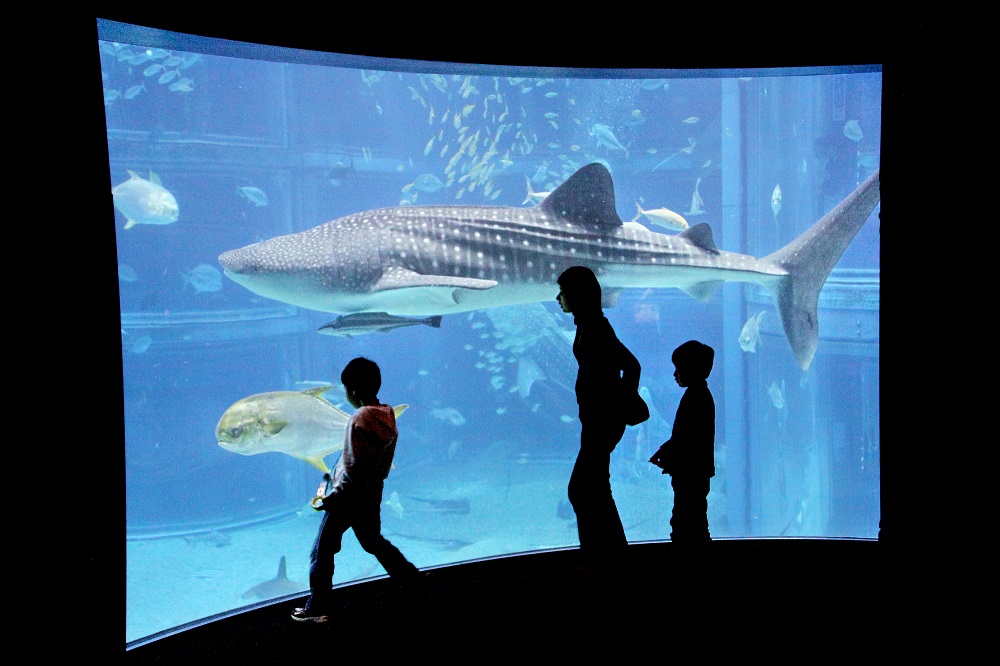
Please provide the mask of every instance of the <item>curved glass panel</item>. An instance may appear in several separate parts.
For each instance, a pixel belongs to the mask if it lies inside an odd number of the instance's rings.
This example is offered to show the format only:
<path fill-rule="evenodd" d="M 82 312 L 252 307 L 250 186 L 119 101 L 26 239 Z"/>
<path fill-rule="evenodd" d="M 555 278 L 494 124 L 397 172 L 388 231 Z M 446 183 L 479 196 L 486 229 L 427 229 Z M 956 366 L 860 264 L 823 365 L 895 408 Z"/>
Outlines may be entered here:
<path fill-rule="evenodd" d="M 880 166 L 881 67 L 727 71 L 540 70 L 371 59 L 239 44 L 100 21 L 99 38 L 118 252 L 123 356 L 127 514 L 127 642 L 244 605 L 307 590 L 308 555 L 320 517 L 307 506 L 322 474 L 292 442 L 236 453 L 220 445 L 215 428 L 232 404 L 251 396 L 329 386 L 323 398 L 349 412 L 338 374 L 347 361 L 362 354 L 381 364 L 383 402 L 409 406 L 399 418 L 400 439 L 383 509 L 383 532 L 420 567 L 503 554 L 578 545 L 574 514 L 566 499 L 566 486 L 579 444 L 571 318 L 557 307 L 553 272 L 569 261 L 599 265 L 613 303 L 604 312 L 639 361 L 651 420 L 628 430 L 612 457 L 613 490 L 630 541 L 667 539 L 673 497 L 668 479 L 646 460 L 669 435 L 682 390 L 673 381 L 670 351 L 692 337 L 716 348 L 710 386 L 717 404 L 716 475 L 712 481 L 708 513 L 713 537 L 876 537 L 879 523 L 879 231 L 877 203 L 839 257 L 822 231 L 815 263 L 832 256 L 829 276 L 811 263 L 795 268 L 817 282 L 819 334 L 814 356 L 789 341 L 775 298 L 789 265 L 768 256 L 814 233 L 811 226 L 865 182 Z M 490 226 L 481 212 L 478 245 L 398 222 L 420 206 L 507 207 L 528 212 L 581 168 L 596 162 L 610 173 L 617 214 L 640 243 L 626 256 L 563 236 L 556 251 L 522 225 Z M 391 230 L 365 244 L 294 236 L 279 274 L 226 275 L 220 254 L 387 206 Z M 492 300 L 484 286 L 427 284 L 374 300 L 361 284 L 390 252 L 419 254 L 433 245 L 424 274 L 454 275 L 454 261 L 486 267 L 478 277 L 525 288 Z M 710 227 L 719 262 L 651 255 L 646 246 L 703 221 Z M 385 573 L 348 535 L 336 564 L 338 584 Z M 345 313 L 394 308 L 403 325 L 388 331 L 321 328 Z M 301 280 L 309 257 L 337 258 L 326 283 Z M 735 270 L 731 252 L 749 256 L 746 271 Z"/>

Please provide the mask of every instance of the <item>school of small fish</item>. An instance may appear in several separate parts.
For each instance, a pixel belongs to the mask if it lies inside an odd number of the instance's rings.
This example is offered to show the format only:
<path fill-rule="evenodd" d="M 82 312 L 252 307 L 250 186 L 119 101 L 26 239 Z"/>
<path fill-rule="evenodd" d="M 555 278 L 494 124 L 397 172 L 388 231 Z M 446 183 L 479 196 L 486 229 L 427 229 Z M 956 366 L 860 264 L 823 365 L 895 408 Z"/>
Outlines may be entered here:
<path fill-rule="evenodd" d="M 102 69 L 102 78 L 105 82 L 114 77 L 116 86 L 110 88 L 104 87 L 104 104 L 109 107 L 119 100 L 133 100 L 149 90 L 145 82 L 155 80 L 157 84 L 153 89 L 161 87 L 171 93 L 191 93 L 195 88 L 195 81 L 186 74 L 188 69 L 202 60 L 203 56 L 197 53 L 176 52 L 160 48 L 144 48 L 100 40 L 99 45 L 101 55 L 107 57 L 108 62 L 116 62 L 121 66 L 112 73 Z M 124 80 L 116 79 L 124 76 Z"/>
<path fill-rule="evenodd" d="M 421 174 L 402 188 L 400 205 L 411 205 L 427 195 L 455 200 L 476 195 L 489 204 L 502 194 L 496 178 L 517 164 L 532 159 L 536 147 L 545 146 L 553 150 L 563 149 L 556 160 L 545 160 L 528 181 L 527 193 L 521 205 L 535 205 L 585 163 L 597 161 L 607 164 L 606 159 L 629 159 L 631 148 L 619 139 L 619 131 L 646 123 L 643 108 L 635 108 L 610 122 L 587 119 L 576 106 L 575 97 L 555 88 L 571 84 L 551 78 L 536 78 L 420 73 L 408 78 L 400 77 L 409 91 L 409 102 L 423 109 L 430 132 L 422 144 L 422 156 L 441 162 L 437 169 Z M 589 138 L 567 145 L 545 138 L 546 134 L 567 126 L 584 131 Z M 377 97 L 380 85 L 390 85 L 383 72 L 362 70 L 361 79 Z M 668 91 L 671 85 L 665 79 L 653 79 L 639 83 L 643 91 Z M 664 163 L 674 157 L 693 154 L 697 139 L 690 137 L 687 145 L 674 152 Z M 690 116 L 681 120 L 682 124 L 692 126 L 700 122 L 700 116 Z M 690 215 L 704 213 L 703 201 L 692 205 Z M 411 157 L 410 164 L 398 163 L 397 170 L 403 172 L 414 165 Z M 366 149 L 363 154 L 365 161 L 372 158 Z M 656 153 L 656 147 L 649 147 L 647 152 Z M 376 109 L 382 114 L 382 106 L 376 103 Z"/>

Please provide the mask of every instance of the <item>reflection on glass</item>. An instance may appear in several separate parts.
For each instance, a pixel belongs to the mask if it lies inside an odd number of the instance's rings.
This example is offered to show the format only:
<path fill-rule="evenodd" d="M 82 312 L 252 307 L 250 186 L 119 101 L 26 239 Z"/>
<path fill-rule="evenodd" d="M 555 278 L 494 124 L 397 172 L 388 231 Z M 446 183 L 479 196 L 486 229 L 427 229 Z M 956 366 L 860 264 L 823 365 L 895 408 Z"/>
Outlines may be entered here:
<path fill-rule="evenodd" d="M 666 539 L 672 502 L 669 480 L 646 460 L 669 435 L 681 390 L 673 381 L 670 351 L 696 337 L 717 350 L 710 382 L 719 414 L 709 517 L 713 537 L 876 537 L 879 517 L 879 243 L 877 206 L 850 241 L 818 296 L 819 344 L 806 363 L 790 341 L 766 280 L 745 279 L 714 265 L 668 272 L 671 255 L 649 252 L 704 221 L 716 248 L 758 261 L 791 244 L 879 169 L 881 68 L 807 71 L 588 73 L 382 61 L 383 69 L 360 69 L 351 58 L 316 53 L 315 61 L 245 58 L 239 46 L 178 50 L 167 33 L 103 22 L 99 41 L 118 247 L 126 429 L 128 598 L 126 641 L 256 602 L 307 589 L 308 552 L 320 517 L 307 506 L 325 466 L 338 456 L 338 411 L 351 411 L 338 381 L 340 369 L 353 356 L 370 356 L 383 368 L 382 402 L 408 406 L 399 417 L 400 439 L 383 509 L 384 532 L 420 567 L 503 554 L 576 545 L 575 519 L 565 490 L 579 441 L 571 320 L 554 302 L 563 261 L 597 261 L 613 302 L 604 312 L 643 366 L 642 392 L 653 416 L 627 432 L 612 458 L 612 483 L 629 541 Z M 384 207 L 398 209 L 383 216 L 360 215 L 354 223 L 381 225 L 369 242 L 306 242 L 314 254 L 351 257 L 332 281 L 354 288 L 320 306 L 325 285 L 299 280 L 255 282 L 219 255 Z M 609 176 L 615 215 L 632 245 L 601 248 L 597 238 L 537 229 L 542 203 L 582 169 L 596 162 Z M 244 398 L 278 394 L 277 407 L 304 421 L 282 392 L 310 391 L 332 407 L 313 435 L 329 447 L 286 440 L 267 451 L 251 430 L 234 431 L 243 451 L 216 432 L 224 413 Z M 363 306 L 366 270 L 389 258 L 423 256 L 421 276 L 455 261 L 455 251 L 483 270 L 461 286 L 424 282 Z M 337 583 L 384 574 L 350 536 L 338 561 Z M 405 215 L 426 205 L 451 224 L 438 236 Z M 305 264 L 290 251 L 286 279 Z M 485 206 L 509 208 L 503 215 L 468 211 Z M 664 270 L 639 270 L 656 256 Z M 400 273 L 394 288 L 415 276 Z"/>

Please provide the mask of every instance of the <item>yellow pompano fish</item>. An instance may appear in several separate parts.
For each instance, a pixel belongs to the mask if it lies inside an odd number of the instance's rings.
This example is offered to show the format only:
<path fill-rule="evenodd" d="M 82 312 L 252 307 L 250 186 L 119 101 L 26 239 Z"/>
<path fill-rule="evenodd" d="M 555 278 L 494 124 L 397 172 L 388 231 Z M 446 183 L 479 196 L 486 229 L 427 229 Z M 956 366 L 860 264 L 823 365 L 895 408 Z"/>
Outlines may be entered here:
<path fill-rule="evenodd" d="M 324 472 L 330 471 L 323 459 L 329 454 L 343 449 L 346 426 L 351 416 L 320 397 L 333 386 L 321 386 L 303 391 L 280 391 L 255 394 L 244 398 L 231 405 L 222 416 L 216 428 L 216 437 L 219 446 L 228 451 L 248 456 L 268 452 L 281 452 L 304 461 Z M 409 407 L 406 403 L 393 408 L 397 418 Z"/>
<path fill-rule="evenodd" d="M 637 222 L 640 216 L 643 216 L 652 222 L 667 229 L 678 231 L 682 231 L 689 228 L 689 224 L 680 214 L 665 208 L 660 208 L 652 210 L 645 210 L 636 202 L 638 211 L 636 216 L 631 222 Z"/>

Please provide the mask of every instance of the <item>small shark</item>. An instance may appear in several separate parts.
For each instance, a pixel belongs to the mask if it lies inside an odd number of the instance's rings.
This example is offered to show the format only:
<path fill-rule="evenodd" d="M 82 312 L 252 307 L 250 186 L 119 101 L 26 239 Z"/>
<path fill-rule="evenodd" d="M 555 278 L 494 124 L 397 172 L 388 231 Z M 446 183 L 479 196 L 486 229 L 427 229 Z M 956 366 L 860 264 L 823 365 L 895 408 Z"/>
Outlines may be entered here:
<path fill-rule="evenodd" d="M 320 327 L 317 331 L 322 334 L 351 338 L 355 336 L 375 332 L 388 332 L 395 329 L 422 324 L 435 328 L 440 328 L 442 317 L 438 315 L 417 319 L 395 316 L 384 312 L 370 313 L 366 312 L 340 316 L 335 320 Z"/>
<path fill-rule="evenodd" d="M 263 600 L 272 599 L 285 595 L 298 593 L 306 590 L 309 586 L 289 580 L 287 576 L 286 559 L 283 555 L 280 560 L 277 574 L 275 578 L 256 584 L 243 593 L 242 598 Z"/>
<path fill-rule="evenodd" d="M 598 277 L 610 306 L 622 288 L 679 288 L 698 300 L 707 301 L 723 282 L 758 283 L 773 296 L 792 352 L 803 370 L 808 369 L 818 345 L 818 302 L 820 291 L 844 251 L 870 216 L 880 198 L 878 170 L 821 219 L 786 246 L 762 258 L 720 250 L 714 244 L 711 228 L 703 222 L 674 235 L 656 233 L 638 224 L 624 223 L 617 213 L 612 178 L 606 167 L 596 162 L 582 167 L 537 205 L 529 207 L 436 205 L 387 207 L 348 215 L 302 232 L 280 236 L 225 252 L 218 257 L 226 276 L 258 295 L 314 310 L 344 313 L 371 312 L 422 316 L 462 312 L 514 304 L 552 301 L 558 289 L 556 279 L 566 269 L 577 264 L 592 268 Z"/>

